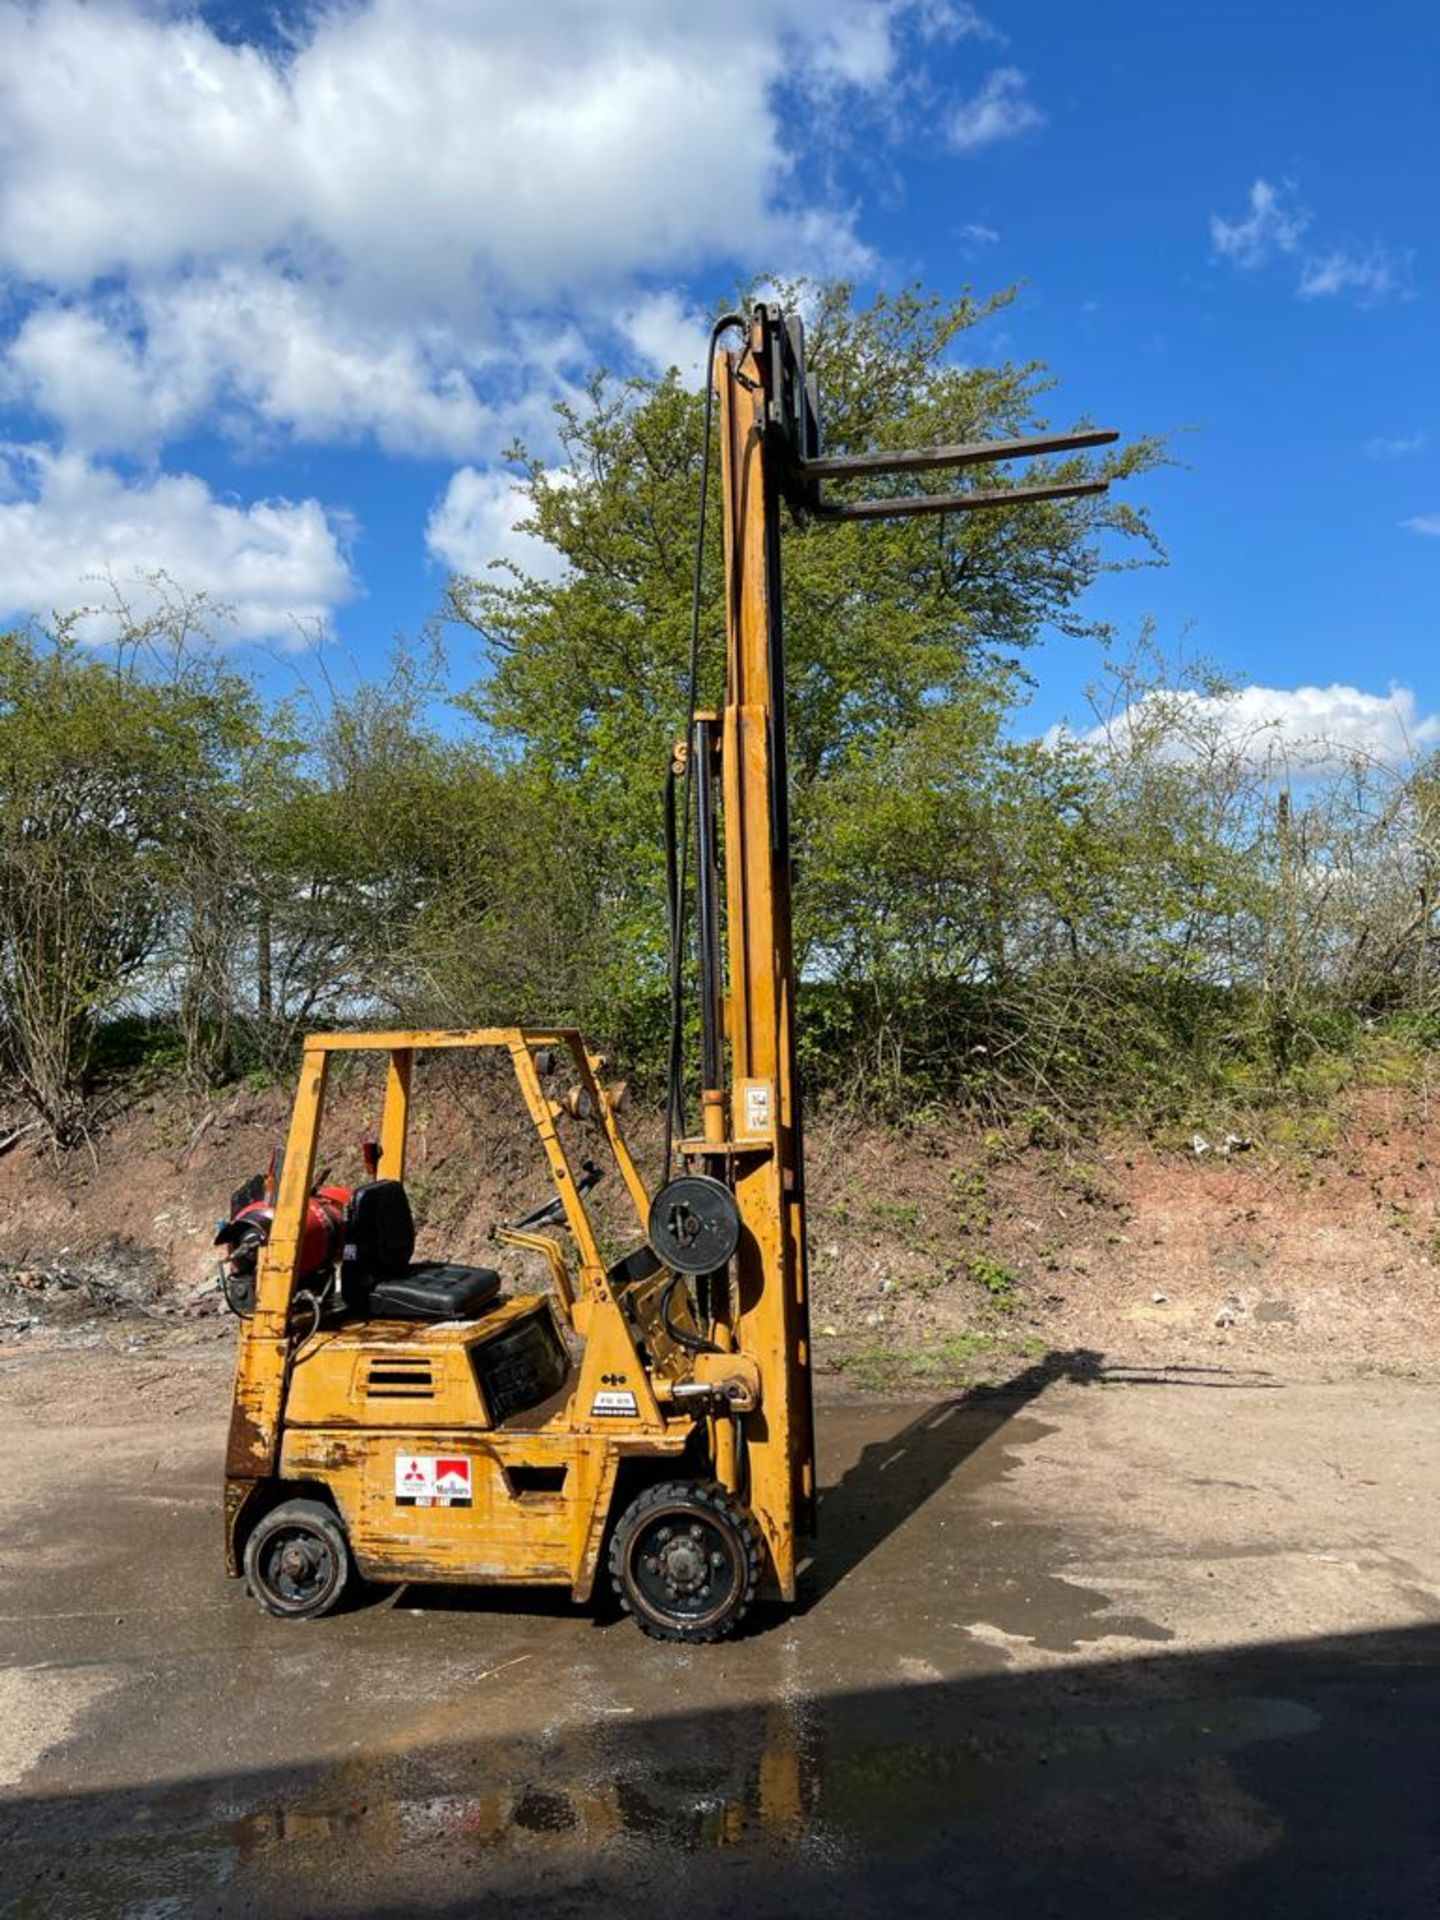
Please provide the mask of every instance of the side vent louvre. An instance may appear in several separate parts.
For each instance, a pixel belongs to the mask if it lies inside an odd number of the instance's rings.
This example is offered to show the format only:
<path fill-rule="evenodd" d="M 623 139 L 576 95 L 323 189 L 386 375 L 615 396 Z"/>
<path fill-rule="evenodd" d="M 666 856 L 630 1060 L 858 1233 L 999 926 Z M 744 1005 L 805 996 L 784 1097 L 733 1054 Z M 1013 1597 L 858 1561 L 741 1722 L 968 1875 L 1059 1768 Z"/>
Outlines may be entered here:
<path fill-rule="evenodd" d="M 365 1391 L 368 1397 L 375 1399 L 420 1399 L 433 1397 L 434 1383 L 431 1362 L 427 1360 L 378 1359 L 370 1360 L 365 1378 Z"/>
<path fill-rule="evenodd" d="M 533 1465 L 513 1464 L 503 1470 L 504 1478 L 512 1495 L 517 1498 L 559 1494 L 563 1491 L 567 1475 L 567 1467 L 563 1465 Z"/>

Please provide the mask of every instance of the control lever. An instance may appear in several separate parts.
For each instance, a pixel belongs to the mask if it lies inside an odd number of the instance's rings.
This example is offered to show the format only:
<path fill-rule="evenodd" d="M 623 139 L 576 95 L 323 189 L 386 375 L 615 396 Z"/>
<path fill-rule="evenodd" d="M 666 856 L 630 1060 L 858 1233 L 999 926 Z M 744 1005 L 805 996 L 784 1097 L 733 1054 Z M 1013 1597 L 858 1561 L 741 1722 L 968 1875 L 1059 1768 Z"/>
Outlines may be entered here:
<path fill-rule="evenodd" d="M 564 1199 L 558 1193 L 551 1200 L 513 1224 L 513 1231 L 530 1231 L 541 1226 L 558 1223 L 565 1218 Z M 582 1171 L 575 1183 L 576 1191 L 583 1194 L 589 1191 L 602 1179 L 604 1170 L 588 1159 L 582 1166 Z"/>

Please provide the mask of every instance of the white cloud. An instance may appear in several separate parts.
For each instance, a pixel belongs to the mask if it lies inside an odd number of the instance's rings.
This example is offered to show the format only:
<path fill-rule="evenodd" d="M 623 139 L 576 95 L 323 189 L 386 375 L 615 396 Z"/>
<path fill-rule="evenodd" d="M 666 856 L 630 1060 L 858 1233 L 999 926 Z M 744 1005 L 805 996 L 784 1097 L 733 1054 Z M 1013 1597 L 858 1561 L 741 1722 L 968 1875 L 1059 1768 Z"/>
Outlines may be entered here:
<path fill-rule="evenodd" d="M 615 320 L 619 330 L 648 369 L 661 374 L 675 367 L 689 386 L 698 387 L 703 379 L 710 325 L 680 293 L 671 289 L 646 294 L 620 311 Z"/>
<path fill-rule="evenodd" d="M 1362 307 L 1377 306 L 1404 291 L 1407 266 L 1406 258 L 1377 246 L 1362 255 L 1338 248 L 1306 259 L 1297 292 L 1302 299 L 1323 298 L 1349 294 Z"/>
<path fill-rule="evenodd" d="M 1006 37 L 969 0 L 910 0 L 909 10 L 915 15 L 920 31 L 925 38 L 936 40 L 956 40 L 971 38 L 994 43 L 1003 43 Z"/>
<path fill-rule="evenodd" d="M 1312 224 L 1310 213 L 1297 202 L 1293 188 L 1287 182 L 1278 187 L 1259 177 L 1251 184 L 1247 215 L 1232 222 L 1212 213 L 1209 232 L 1216 254 L 1241 270 L 1256 271 L 1279 257 L 1300 257 L 1300 273 L 1295 292 L 1300 299 L 1309 300 L 1348 295 L 1361 307 L 1374 307 L 1405 292 L 1410 257 L 1377 245 L 1359 253 L 1342 247 L 1302 252 L 1302 240 Z"/>
<path fill-rule="evenodd" d="M 356 317 L 322 290 L 268 269 L 225 266 L 210 274 L 79 304 L 51 301 L 36 305 L 20 324 L 0 376 L 0 397 L 21 402 L 52 421 L 70 445 L 93 451 L 152 452 L 205 418 L 243 422 L 245 433 L 267 428 L 315 441 L 345 441 L 369 434 L 389 452 L 459 458 L 495 451 L 531 420 L 524 393 L 538 381 L 545 407 L 563 385 L 565 350 L 585 352 L 573 331 L 548 361 L 506 363 L 507 381 L 495 380 L 496 349 L 461 340 L 448 327 L 413 328 Z"/>
<path fill-rule="evenodd" d="M 822 85 L 829 83 L 872 90 L 886 85 L 894 68 L 896 49 L 889 9 L 868 4 L 863 0 L 843 0 L 832 9 L 832 16 L 815 45 L 811 58 L 815 79 Z"/>
<path fill-rule="evenodd" d="M 187 592 L 203 592 L 228 609 L 237 637 L 295 639 L 298 626 L 322 625 L 356 591 L 336 525 L 316 501 L 259 501 L 245 507 L 219 498 L 196 476 L 181 473 L 133 483 L 79 455 L 11 445 L 0 449 L 0 609 L 13 614 L 68 612 L 96 602 L 112 578 L 135 606 L 143 608 L 152 595 L 145 578 L 162 572 Z"/>
<path fill-rule="evenodd" d="M 1107 723 L 1074 737 L 1064 728 L 1051 728 L 1046 741 L 1075 737 L 1083 744 L 1124 750 L 1153 738 L 1167 758 L 1178 761 L 1206 759 L 1218 751 L 1238 754 L 1254 766 L 1295 779 L 1342 767 L 1358 756 L 1394 765 L 1418 750 L 1440 745 L 1440 714 L 1421 714 L 1413 690 L 1397 687 L 1383 695 L 1370 694 L 1348 684 L 1305 686 L 1292 689 L 1252 686 L 1212 697 L 1188 689 L 1151 692 Z"/>
<path fill-rule="evenodd" d="M 1003 42 L 1005 37 L 976 7 L 961 0 L 932 0 L 927 10 L 922 1 L 922 14 L 928 12 L 932 16 L 931 31 L 937 36 L 947 35 L 953 38 L 971 37 L 992 42 Z"/>
<path fill-rule="evenodd" d="M 446 0 L 362 0 L 313 10 L 291 44 L 276 53 L 222 39 L 196 14 L 134 0 L 0 0 L 0 269 L 24 292 L 0 396 L 30 406 L 84 448 L 150 452 L 203 419 L 333 441 L 371 434 L 387 449 L 468 460 L 489 458 L 557 392 L 525 358 L 519 314 L 570 313 L 585 361 L 614 344 L 653 357 L 665 332 L 679 340 L 684 316 L 641 288 L 705 262 L 785 261 L 796 270 L 855 271 L 868 263 L 852 210 L 816 186 L 824 170 L 798 166 L 806 102 L 880 112 L 913 39 L 985 29 L 974 9 L 937 0 L 738 0 L 722 11 L 675 0 L 555 0 L 521 10 Z"/>
<path fill-rule="evenodd" d="M 961 227 L 959 235 L 962 241 L 977 247 L 994 245 L 999 243 L 1001 236 L 998 230 L 983 223 L 973 222 Z"/>
<path fill-rule="evenodd" d="M 455 0 L 380 0 L 317 12 L 309 36 L 284 58 L 221 40 L 197 17 L 160 15 L 135 3 L 4 0 L 0 19 L 0 256 L 21 275 L 75 289 L 112 270 L 151 273 L 219 259 L 268 260 L 278 249 L 347 278 L 377 312 L 411 311 L 417 295 L 461 311 L 501 288 L 541 300 L 708 248 L 746 259 L 791 240 L 796 206 L 786 207 L 788 149 L 771 91 L 783 80 L 877 91 L 889 80 L 902 10 L 863 0 L 737 0 L 722 12 L 674 0 L 553 0 L 533 8 L 474 7 Z"/>
<path fill-rule="evenodd" d="M 426 542 L 430 554 L 453 572 L 481 577 L 507 562 L 529 575 L 545 580 L 559 579 L 566 570 L 562 556 L 542 539 L 517 530 L 517 523 L 529 517 L 529 502 L 517 476 L 509 470 L 462 467 L 452 476 L 446 490 L 433 509 L 427 525 Z"/>
<path fill-rule="evenodd" d="M 184 426 L 200 396 L 186 394 L 175 381 L 158 377 L 140 340 L 114 318 L 112 313 L 56 304 L 37 306 L 23 320 L 0 367 L 0 399 L 20 403 L 52 420 L 70 443 L 89 449 L 125 448 L 148 449 Z"/>
<path fill-rule="evenodd" d="M 993 70 L 977 94 L 959 104 L 950 115 L 947 127 L 948 142 L 961 152 L 974 151 L 991 144 L 1016 137 L 1045 123 L 1045 113 L 1027 96 L 1025 75 L 1013 65 Z"/>
<path fill-rule="evenodd" d="M 830 6 L 816 16 L 825 23 L 814 39 L 808 57 L 810 88 L 824 96 L 837 85 L 876 94 L 892 86 L 899 65 L 902 27 L 912 25 L 922 41 L 952 41 L 968 38 L 999 43 L 1005 39 L 974 6 L 963 0 L 830 0 Z"/>
<path fill-rule="evenodd" d="M 1401 458 L 1420 452 L 1428 443 L 1428 436 L 1422 429 L 1410 434 L 1390 436 L 1375 435 L 1365 443 L 1364 451 L 1369 458 L 1382 459 Z"/>
<path fill-rule="evenodd" d="M 1402 523 L 1405 528 L 1422 536 L 1440 538 L 1440 513 L 1413 516 Z"/>
<path fill-rule="evenodd" d="M 1253 270 L 1266 265 L 1274 255 L 1296 253 L 1310 217 L 1307 212 L 1293 203 L 1293 191 L 1285 184 L 1278 188 L 1263 178 L 1257 178 L 1251 186 L 1248 202 L 1249 212 L 1242 218 L 1231 222 L 1212 214 L 1210 220 L 1211 239 L 1217 253 L 1242 269 Z"/>

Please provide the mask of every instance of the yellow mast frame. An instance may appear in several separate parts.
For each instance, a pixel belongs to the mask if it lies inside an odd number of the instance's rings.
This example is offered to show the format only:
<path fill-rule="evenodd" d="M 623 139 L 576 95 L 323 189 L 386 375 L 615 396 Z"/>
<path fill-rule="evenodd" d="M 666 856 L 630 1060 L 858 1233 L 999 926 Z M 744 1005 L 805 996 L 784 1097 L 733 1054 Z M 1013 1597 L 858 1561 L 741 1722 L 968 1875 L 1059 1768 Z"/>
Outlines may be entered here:
<path fill-rule="evenodd" d="M 767 1547 L 773 1588 L 786 1601 L 795 1598 L 797 1539 L 814 1531 L 815 1467 L 801 1129 L 796 1063 L 777 482 L 767 465 L 766 414 L 770 371 L 758 315 L 744 350 L 717 354 L 727 653 L 726 694 L 720 737 L 728 973 L 724 1010 L 729 1053 L 728 1116 L 724 1089 L 704 1089 L 705 1139 L 685 1143 L 687 1158 L 728 1161 L 742 1227 L 731 1294 L 722 1308 L 718 1344 L 737 1348 L 757 1364 L 763 1389 L 760 1407 L 744 1418 L 744 1460 L 736 1460 L 723 1428 L 715 1434 L 716 1472 L 732 1488 L 738 1480 Z"/>
<path fill-rule="evenodd" d="M 716 353 L 714 383 L 719 415 L 727 666 L 719 749 L 723 812 L 728 990 L 723 997 L 729 1087 L 702 1091 L 703 1137 L 683 1144 L 687 1159 L 729 1174 L 742 1222 L 733 1298 L 723 1295 L 714 1336 L 721 1347 L 737 1347 L 758 1365 L 764 1398 L 744 1422 L 744 1458 L 738 1458 L 723 1429 L 712 1434 L 717 1475 L 747 1499 L 767 1544 L 776 1589 L 793 1599 L 797 1537 L 814 1532 L 815 1475 L 802 1135 L 796 1051 L 780 534 L 781 499 L 803 520 L 854 520 L 981 511 L 1102 493 L 1106 477 L 1050 475 L 997 489 L 831 499 L 822 482 L 993 465 L 1032 455 L 1077 451 L 1112 444 L 1115 431 L 1089 427 L 1013 440 L 829 456 L 821 452 L 817 396 L 805 373 L 802 330 L 778 310 L 758 303 L 745 324 L 744 347 Z"/>

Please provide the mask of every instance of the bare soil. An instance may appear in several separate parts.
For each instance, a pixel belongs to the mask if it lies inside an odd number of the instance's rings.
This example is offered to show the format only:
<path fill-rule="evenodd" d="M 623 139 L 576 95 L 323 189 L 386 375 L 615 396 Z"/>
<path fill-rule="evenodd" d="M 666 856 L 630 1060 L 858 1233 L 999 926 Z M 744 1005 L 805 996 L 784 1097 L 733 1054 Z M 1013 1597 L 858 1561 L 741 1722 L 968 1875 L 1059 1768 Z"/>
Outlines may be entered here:
<path fill-rule="evenodd" d="M 867 1388 L 1006 1378 L 1042 1352 L 1091 1350 L 1155 1365 L 1280 1362 L 1288 1373 L 1429 1375 L 1440 1369 L 1440 1119 L 1410 1092 L 1381 1088 L 1349 1096 L 1310 1127 L 1277 1126 L 1276 1139 L 1197 1141 L 1180 1153 L 1117 1137 L 1083 1147 L 1038 1145 L 958 1127 L 889 1132 L 821 1115 L 807 1141 L 816 1369 Z M 138 1104 L 91 1148 L 58 1159 L 23 1139 L 0 1159 L 0 1352 L 55 1345 L 141 1350 L 186 1327 L 208 1343 L 219 1307 L 211 1242 L 231 1190 L 263 1165 L 287 1125 L 284 1089 L 244 1090 L 200 1103 L 169 1090 Z M 544 1198 L 547 1175 L 507 1079 L 486 1067 L 444 1065 L 417 1093 L 408 1181 L 426 1249 L 492 1262 L 528 1286 L 540 1283 L 533 1259 L 488 1246 L 489 1228 Z M 378 1090 L 358 1071 L 336 1090 L 322 1142 L 322 1161 L 337 1180 L 358 1177 L 358 1139 L 376 1124 Z M 617 1251 L 638 1237 L 613 1179 L 596 1197 Z M 654 1171 L 654 1122 L 642 1114 L 631 1125 L 642 1166 Z"/>

